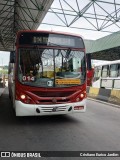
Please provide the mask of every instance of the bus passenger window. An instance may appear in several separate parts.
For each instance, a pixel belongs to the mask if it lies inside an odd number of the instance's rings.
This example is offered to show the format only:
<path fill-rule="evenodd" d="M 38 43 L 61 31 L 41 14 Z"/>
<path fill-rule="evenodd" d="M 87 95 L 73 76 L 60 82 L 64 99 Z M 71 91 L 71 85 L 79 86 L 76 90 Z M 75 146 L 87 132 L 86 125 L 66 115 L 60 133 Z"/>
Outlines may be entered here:
<path fill-rule="evenodd" d="M 114 64 L 110 65 L 110 77 L 117 77 L 118 75 L 118 64 Z"/>
<path fill-rule="evenodd" d="M 99 79 L 101 76 L 101 67 L 95 67 L 94 72 L 94 76 L 93 81 L 95 81 L 99 80 Z"/>
<path fill-rule="evenodd" d="M 109 66 L 107 65 L 105 66 L 103 66 L 102 69 L 102 77 L 104 78 L 108 77 L 109 70 Z"/>

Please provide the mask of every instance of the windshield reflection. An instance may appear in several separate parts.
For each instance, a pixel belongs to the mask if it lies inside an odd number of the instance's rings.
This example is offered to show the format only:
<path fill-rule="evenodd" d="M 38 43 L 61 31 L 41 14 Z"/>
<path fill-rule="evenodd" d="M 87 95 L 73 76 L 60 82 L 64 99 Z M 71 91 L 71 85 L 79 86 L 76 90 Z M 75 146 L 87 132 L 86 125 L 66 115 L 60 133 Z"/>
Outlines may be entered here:
<path fill-rule="evenodd" d="M 74 51 L 69 48 L 67 49 L 54 49 L 46 48 L 48 49 L 35 48 L 31 48 L 25 49 L 27 48 L 22 48 L 20 49 L 19 50 L 19 54 L 18 73 L 18 78 L 21 83 L 32 86 L 47 87 L 66 87 L 80 85 L 84 83 L 85 82 L 86 74 L 86 70 L 85 55 L 83 51 L 76 50 Z"/>

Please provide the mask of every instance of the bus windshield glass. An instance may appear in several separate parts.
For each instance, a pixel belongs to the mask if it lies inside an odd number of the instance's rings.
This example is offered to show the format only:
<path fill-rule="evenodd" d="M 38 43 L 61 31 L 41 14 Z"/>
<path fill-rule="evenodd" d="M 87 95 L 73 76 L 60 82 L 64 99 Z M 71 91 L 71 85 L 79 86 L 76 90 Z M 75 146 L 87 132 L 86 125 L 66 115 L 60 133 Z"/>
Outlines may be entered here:
<path fill-rule="evenodd" d="M 17 69 L 18 75 L 18 80 L 23 84 L 31 86 L 42 87 L 67 87 L 81 85 L 85 83 L 86 73 L 85 53 L 83 51 L 77 50 L 73 50 L 69 48 L 67 49 L 63 49 L 43 48 L 34 47 L 30 48 L 19 48 L 18 52 L 19 56 L 18 61 L 18 71 Z"/>

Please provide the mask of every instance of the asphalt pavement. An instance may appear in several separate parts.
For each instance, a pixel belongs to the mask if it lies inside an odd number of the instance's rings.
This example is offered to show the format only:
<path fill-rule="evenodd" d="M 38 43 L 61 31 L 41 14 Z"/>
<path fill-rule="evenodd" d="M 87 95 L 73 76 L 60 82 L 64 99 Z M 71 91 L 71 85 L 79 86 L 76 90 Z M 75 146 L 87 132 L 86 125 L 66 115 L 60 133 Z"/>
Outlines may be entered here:
<path fill-rule="evenodd" d="M 87 102 L 87 112 L 83 113 L 68 115 L 53 116 L 35 117 L 16 117 L 12 108 L 11 101 L 10 103 L 7 87 L 3 94 L 0 98 L 0 151 L 120 151 L 120 108 L 116 108 L 112 106 L 89 100 Z M 98 157 L 92 158 L 94 157 L 65 158 L 57 157 L 59 158 L 54 158 L 39 158 L 42 159 L 48 159 L 53 160 L 51 159 L 59 160 L 63 159 L 68 160 L 86 159 L 90 160 L 94 159 L 99 160 L 104 159 L 108 159 L 113 160 L 120 159 L 120 157 Z"/>

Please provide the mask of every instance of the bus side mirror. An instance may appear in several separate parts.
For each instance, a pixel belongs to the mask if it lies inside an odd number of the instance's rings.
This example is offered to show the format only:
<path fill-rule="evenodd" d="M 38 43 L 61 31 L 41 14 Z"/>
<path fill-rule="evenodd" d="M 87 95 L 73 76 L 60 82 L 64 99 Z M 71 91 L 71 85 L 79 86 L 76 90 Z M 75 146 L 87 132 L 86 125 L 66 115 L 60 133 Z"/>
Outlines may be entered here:
<path fill-rule="evenodd" d="M 10 54 L 10 63 L 15 63 L 15 51 L 11 51 Z"/>

